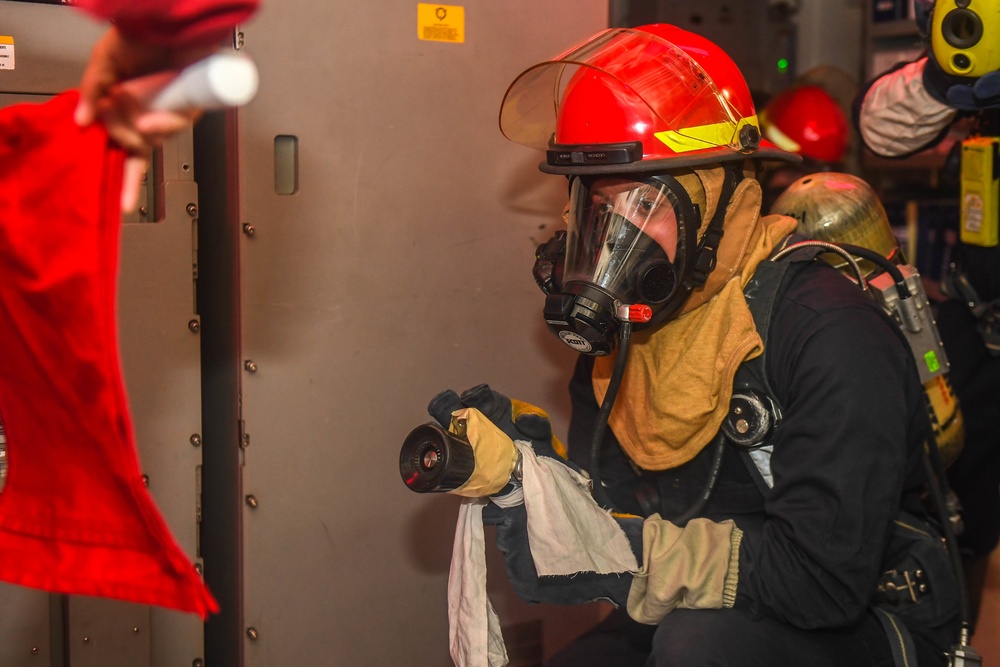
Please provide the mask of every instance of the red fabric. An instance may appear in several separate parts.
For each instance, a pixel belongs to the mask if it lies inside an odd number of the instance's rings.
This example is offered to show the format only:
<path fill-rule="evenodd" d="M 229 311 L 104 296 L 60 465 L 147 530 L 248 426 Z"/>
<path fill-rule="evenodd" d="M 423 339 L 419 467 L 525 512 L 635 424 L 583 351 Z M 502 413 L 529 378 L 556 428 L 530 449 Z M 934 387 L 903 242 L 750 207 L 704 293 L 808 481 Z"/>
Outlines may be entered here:
<path fill-rule="evenodd" d="M 166 46 L 212 45 L 224 39 L 234 26 L 244 21 L 255 12 L 260 0 L 78 0 L 74 4 L 98 17 L 114 21 L 124 34 L 139 40 Z"/>
<path fill-rule="evenodd" d="M 106 132 L 99 124 L 80 130 L 72 120 L 78 94 L 71 90 L 42 105 L 23 104 L 0 109 L 0 414 L 7 435 L 8 473 L 0 498 L 0 580 L 56 592 L 104 596 L 198 613 L 203 617 L 219 609 L 188 558 L 177 545 L 142 481 L 121 370 L 117 339 L 116 290 L 123 153 L 109 148 Z"/>

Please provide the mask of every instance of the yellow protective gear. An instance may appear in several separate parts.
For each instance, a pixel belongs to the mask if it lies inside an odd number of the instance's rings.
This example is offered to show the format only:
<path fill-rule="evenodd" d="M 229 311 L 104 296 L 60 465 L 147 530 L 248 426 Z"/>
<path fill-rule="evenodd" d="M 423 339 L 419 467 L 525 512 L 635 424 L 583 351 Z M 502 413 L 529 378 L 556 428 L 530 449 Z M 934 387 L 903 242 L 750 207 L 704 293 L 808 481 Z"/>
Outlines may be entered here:
<path fill-rule="evenodd" d="M 747 265 L 748 255 L 757 247 L 762 231 L 760 220 L 760 211 L 762 195 L 760 183 L 756 179 L 753 163 L 748 163 L 743 170 L 744 177 L 725 206 L 724 233 L 717 250 L 715 269 L 709 274 L 704 286 L 692 292 L 679 313 L 683 315 L 704 304 L 721 291 L 722 287 Z M 702 237 L 715 213 L 724 187 L 725 172 L 723 167 L 695 168 L 697 186 L 691 188 L 684 177 L 678 178 L 696 204 L 703 208 L 702 223 L 698 233 L 698 239 Z"/>
<path fill-rule="evenodd" d="M 947 375 L 937 375 L 922 385 L 930 408 L 931 424 L 934 432 L 943 465 L 947 468 L 956 460 L 964 447 L 965 439 L 964 418 L 957 398 Z"/>
<path fill-rule="evenodd" d="M 609 419 L 609 424 L 626 454 L 638 466 L 647 470 L 664 470 L 683 464 L 695 456 L 714 436 L 727 413 L 736 370 L 743 361 L 758 356 L 764 348 L 738 283 L 733 282 L 706 306 L 669 323 L 656 332 L 635 334 L 621 387 Z M 596 395 L 602 401 L 610 379 L 611 369 L 596 361 L 593 376 Z"/>
<path fill-rule="evenodd" d="M 476 408 L 467 408 L 454 411 L 449 431 L 454 434 L 466 438 L 474 451 L 475 459 L 475 469 L 465 484 L 449 493 L 474 498 L 487 497 L 500 491 L 509 481 L 517 463 L 518 453 L 513 441 Z"/>
<path fill-rule="evenodd" d="M 731 520 L 718 523 L 703 518 L 693 519 L 682 528 L 662 519 L 657 515 L 652 515 L 643 523 L 643 566 L 633 579 L 628 598 L 627 609 L 630 616 L 640 623 L 655 625 L 674 609 L 710 609 L 731 608 L 735 602 L 739 571 L 739 550 L 743 533 Z"/>
<path fill-rule="evenodd" d="M 783 216 L 759 218 L 760 190 L 758 182 L 746 179 L 737 189 L 727 213 L 726 233 L 720 246 L 720 257 L 724 262 L 709 277 L 710 284 L 717 274 L 726 278 L 708 303 L 652 331 L 633 334 L 633 341 L 619 393 L 608 422 L 624 451 L 635 464 L 647 470 L 666 470 L 690 461 L 711 441 L 728 412 L 736 370 L 743 361 L 754 358 L 764 350 L 742 291 L 755 269 L 796 226 L 795 219 Z M 615 355 L 594 359 L 593 383 L 597 400 L 602 401 L 610 381 Z"/>

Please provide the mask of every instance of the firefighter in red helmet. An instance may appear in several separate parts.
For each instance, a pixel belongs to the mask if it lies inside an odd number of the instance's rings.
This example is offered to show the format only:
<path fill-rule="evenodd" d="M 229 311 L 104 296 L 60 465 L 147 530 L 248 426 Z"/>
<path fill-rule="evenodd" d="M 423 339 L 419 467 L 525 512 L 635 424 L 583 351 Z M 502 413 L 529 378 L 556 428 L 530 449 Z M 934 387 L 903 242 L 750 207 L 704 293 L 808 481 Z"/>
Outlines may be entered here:
<path fill-rule="evenodd" d="M 553 334 L 580 354 L 570 385 L 572 413 L 566 449 L 552 435 L 544 414 L 481 385 L 460 395 L 449 390 L 434 397 L 429 412 L 446 428 L 461 415 L 462 434 L 481 448 L 488 436 L 477 415 L 486 415 L 512 452 L 490 490 L 480 512 L 492 524 L 514 589 L 527 601 L 570 604 L 609 599 L 617 608 L 546 665 L 841 665 L 940 664 L 956 635 L 957 584 L 937 527 L 920 498 L 933 479 L 921 464 L 929 423 L 913 358 L 895 324 L 869 296 L 825 261 L 790 241 L 797 220 L 786 216 L 761 216 L 760 163 L 798 158 L 764 138 L 741 71 L 721 48 L 704 38 L 668 24 L 602 31 L 562 54 L 526 70 L 508 87 L 499 123 L 505 137 L 545 151 L 540 169 L 568 180 L 567 228 L 537 250 L 535 276 L 545 294 L 543 317 Z M 539 459 L 584 472 L 595 503 L 611 514 L 637 560 L 634 570 L 617 572 L 596 558 L 573 574 L 553 574 L 550 555 L 601 521 L 569 520 L 574 531 L 532 532 L 532 517 L 547 511 L 529 486 L 527 465 Z M 512 469 L 524 483 L 524 502 L 495 502 Z M 459 664 L 477 664 L 452 636 Z"/>

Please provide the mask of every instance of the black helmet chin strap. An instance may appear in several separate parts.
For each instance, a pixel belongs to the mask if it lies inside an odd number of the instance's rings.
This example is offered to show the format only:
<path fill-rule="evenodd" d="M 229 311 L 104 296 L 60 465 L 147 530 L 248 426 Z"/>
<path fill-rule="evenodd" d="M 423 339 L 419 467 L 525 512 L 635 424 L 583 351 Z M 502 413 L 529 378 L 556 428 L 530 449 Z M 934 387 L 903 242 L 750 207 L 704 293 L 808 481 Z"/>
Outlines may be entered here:
<path fill-rule="evenodd" d="M 738 184 L 743 178 L 741 169 L 726 164 L 724 180 L 717 205 L 712 218 L 698 243 L 693 257 L 692 268 L 678 288 L 680 298 L 673 300 L 673 306 L 657 312 L 647 326 L 654 326 L 673 316 L 683 305 L 694 290 L 704 286 L 710 273 L 714 270 L 717 260 L 717 252 L 724 233 L 724 224 L 728 206 Z"/>
<path fill-rule="evenodd" d="M 726 166 L 723 187 L 713 217 L 702 236 L 695 253 L 693 270 L 685 283 L 691 291 L 696 288 L 704 286 L 710 273 L 714 270 L 716 265 L 718 248 L 724 233 L 724 223 L 729 203 L 742 176 L 739 170 L 731 166 Z"/>

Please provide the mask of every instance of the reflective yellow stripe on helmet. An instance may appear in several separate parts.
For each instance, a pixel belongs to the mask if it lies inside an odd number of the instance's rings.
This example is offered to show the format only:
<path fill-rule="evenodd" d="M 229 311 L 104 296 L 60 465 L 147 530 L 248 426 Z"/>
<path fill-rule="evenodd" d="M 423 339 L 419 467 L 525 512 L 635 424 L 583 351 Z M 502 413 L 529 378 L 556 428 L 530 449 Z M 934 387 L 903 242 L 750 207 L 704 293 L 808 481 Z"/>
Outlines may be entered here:
<path fill-rule="evenodd" d="M 783 132 L 776 126 L 770 124 L 765 133 L 766 138 L 783 150 L 793 153 L 799 153 L 801 149 L 800 144 Z"/>
<path fill-rule="evenodd" d="M 735 128 L 731 123 L 724 122 L 686 128 L 681 131 L 667 130 L 655 133 L 654 136 L 674 152 L 680 153 L 712 147 L 718 147 L 722 146 L 735 147 L 735 142 L 741 128 L 748 124 L 759 128 L 757 116 L 753 115 L 739 120 Z"/>

